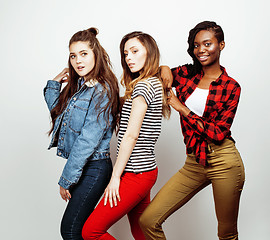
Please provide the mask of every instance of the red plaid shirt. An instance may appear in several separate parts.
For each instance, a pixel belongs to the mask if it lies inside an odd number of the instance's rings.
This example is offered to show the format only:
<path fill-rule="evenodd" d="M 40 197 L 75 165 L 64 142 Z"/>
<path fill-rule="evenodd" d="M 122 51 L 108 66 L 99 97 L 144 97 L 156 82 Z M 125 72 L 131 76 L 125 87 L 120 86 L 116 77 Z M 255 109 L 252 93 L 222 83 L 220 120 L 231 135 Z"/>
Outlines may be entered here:
<path fill-rule="evenodd" d="M 234 141 L 231 135 L 230 129 L 236 112 L 241 90 L 240 85 L 235 80 L 228 76 L 225 68 L 221 67 L 222 73 L 218 79 L 212 82 L 209 88 L 209 93 L 202 118 L 191 111 L 188 116 L 185 117 L 181 115 L 180 116 L 182 130 L 187 153 L 194 153 L 196 156 L 196 161 L 204 166 L 208 165 L 207 158 L 207 154 L 209 153 L 208 146 L 208 142 L 211 142 L 217 145 L 221 144 L 226 137 Z M 187 65 L 171 69 L 174 78 L 173 85 L 176 89 L 177 97 L 179 98 L 180 102 L 184 104 L 187 99 L 194 91 L 203 75 L 203 72 L 191 78 L 187 77 L 189 71 Z M 198 120 L 203 124 L 203 128 L 198 124 Z"/>

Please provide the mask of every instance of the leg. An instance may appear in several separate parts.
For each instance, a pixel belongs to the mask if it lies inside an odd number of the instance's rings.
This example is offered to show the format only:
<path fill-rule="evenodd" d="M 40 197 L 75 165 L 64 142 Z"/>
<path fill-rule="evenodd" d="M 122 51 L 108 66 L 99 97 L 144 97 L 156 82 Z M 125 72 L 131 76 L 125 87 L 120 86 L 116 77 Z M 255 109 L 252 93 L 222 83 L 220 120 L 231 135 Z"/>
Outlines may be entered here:
<path fill-rule="evenodd" d="M 162 188 L 158 193 L 153 200 L 145 210 L 140 219 L 140 224 L 143 231 L 145 235 L 146 239 L 151 240 L 166 239 L 161 225 L 169 216 L 181 207 L 187 202 L 198 192 L 211 183 L 207 179 L 204 173 L 204 168 L 195 161 L 194 157 L 188 156 L 184 167 L 175 174 Z"/>
<path fill-rule="evenodd" d="M 131 229 L 132 234 L 134 238 L 140 240 L 145 239 L 144 235 L 139 225 L 139 219 L 142 214 L 150 202 L 150 192 L 149 192 L 144 199 L 141 200 L 141 202 L 139 202 L 137 206 L 136 206 L 128 213 L 128 217 Z"/>
<path fill-rule="evenodd" d="M 86 220 L 89 216 L 103 193 L 105 188 L 107 185 L 111 174 L 112 168 L 111 159 L 103 159 L 89 162 L 87 164 L 84 168 L 82 175 L 79 181 L 70 191 L 72 196 L 68 204 L 62 219 L 61 226 L 61 235 L 64 240 L 82 240 L 82 228 Z"/>
<path fill-rule="evenodd" d="M 121 179 L 119 191 L 120 196 L 121 200 L 116 207 L 111 208 L 108 203 L 105 207 L 104 204 L 104 197 L 94 211 L 87 220 L 83 228 L 82 235 L 84 240 L 89 239 L 112 240 L 116 239 L 110 235 L 107 231 L 111 226 L 129 212 L 141 202 L 149 192 L 151 188 L 154 184 L 156 180 L 156 174 L 153 174 L 155 178 L 149 179 L 146 181 L 142 181 L 144 174 L 124 173 Z M 138 229 L 134 232 L 140 231 L 142 230 Z M 139 240 L 144 240 L 142 239 L 136 239 Z"/>
<path fill-rule="evenodd" d="M 240 156 L 236 148 L 231 149 L 227 147 L 225 153 L 223 149 L 219 151 L 216 149 L 216 155 L 215 159 L 209 160 L 213 162 L 211 165 L 211 169 L 209 172 L 209 176 L 212 180 L 213 193 L 215 202 L 215 206 L 216 214 L 218 222 L 218 235 L 220 240 L 238 240 L 238 235 L 237 224 L 239 205 L 240 197 L 244 182 L 245 177 L 243 164 Z"/>

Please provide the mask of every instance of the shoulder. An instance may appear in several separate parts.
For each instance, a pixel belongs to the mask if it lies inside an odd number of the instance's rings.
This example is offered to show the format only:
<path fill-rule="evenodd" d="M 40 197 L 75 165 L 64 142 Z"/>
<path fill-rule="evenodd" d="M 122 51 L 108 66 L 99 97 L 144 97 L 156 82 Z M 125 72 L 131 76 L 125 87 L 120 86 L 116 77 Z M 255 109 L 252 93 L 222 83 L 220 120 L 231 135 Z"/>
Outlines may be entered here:
<path fill-rule="evenodd" d="M 241 87 L 239 83 L 233 78 L 228 75 L 226 71 L 225 70 L 223 75 L 222 73 L 222 81 L 226 88 L 235 89 L 239 89 L 237 88 L 241 89 Z"/>
<path fill-rule="evenodd" d="M 171 69 L 172 73 L 173 73 L 174 77 L 178 75 L 178 76 L 183 77 L 187 77 L 190 73 L 192 71 L 193 65 L 191 64 L 184 64 L 186 65 L 179 66 Z"/>
<path fill-rule="evenodd" d="M 136 83 L 135 88 L 141 87 L 150 89 L 154 89 L 153 90 L 158 87 L 162 87 L 162 84 L 159 78 L 155 77 L 149 77 L 151 78 L 144 79 Z"/>

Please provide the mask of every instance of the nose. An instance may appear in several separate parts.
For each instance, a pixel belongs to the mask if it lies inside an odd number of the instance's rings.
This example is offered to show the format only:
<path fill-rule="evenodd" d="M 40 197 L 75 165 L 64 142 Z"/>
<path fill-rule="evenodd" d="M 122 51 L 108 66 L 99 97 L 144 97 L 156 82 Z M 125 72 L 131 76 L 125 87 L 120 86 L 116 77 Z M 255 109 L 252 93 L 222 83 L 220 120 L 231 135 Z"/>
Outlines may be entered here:
<path fill-rule="evenodd" d="M 81 60 L 80 56 L 77 56 L 76 58 L 76 62 L 77 64 L 81 62 Z"/>
<path fill-rule="evenodd" d="M 126 62 L 128 62 L 131 58 L 129 53 L 127 53 L 125 57 Z"/>
<path fill-rule="evenodd" d="M 201 53 L 205 52 L 205 49 L 203 45 L 200 45 L 199 48 L 199 52 Z"/>

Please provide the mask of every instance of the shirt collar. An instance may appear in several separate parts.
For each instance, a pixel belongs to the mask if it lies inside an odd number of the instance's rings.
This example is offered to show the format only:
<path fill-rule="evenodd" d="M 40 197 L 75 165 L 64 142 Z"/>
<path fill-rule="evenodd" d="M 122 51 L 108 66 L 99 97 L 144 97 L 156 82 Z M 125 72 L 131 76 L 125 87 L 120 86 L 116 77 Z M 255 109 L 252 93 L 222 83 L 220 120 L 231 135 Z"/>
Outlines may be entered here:
<path fill-rule="evenodd" d="M 228 75 L 225 68 L 222 66 L 220 66 L 220 68 L 222 72 L 220 76 L 213 82 L 211 84 L 214 86 L 222 85 L 224 83 L 224 79 L 227 79 Z M 197 75 L 197 78 L 200 79 L 203 77 L 203 71 L 201 71 L 201 73 Z"/>
<path fill-rule="evenodd" d="M 82 77 L 78 79 L 78 87 L 79 89 L 82 85 L 86 85 L 87 87 L 91 87 L 95 86 L 98 82 L 97 80 L 93 79 L 92 79 L 85 81 L 84 77 Z"/>

